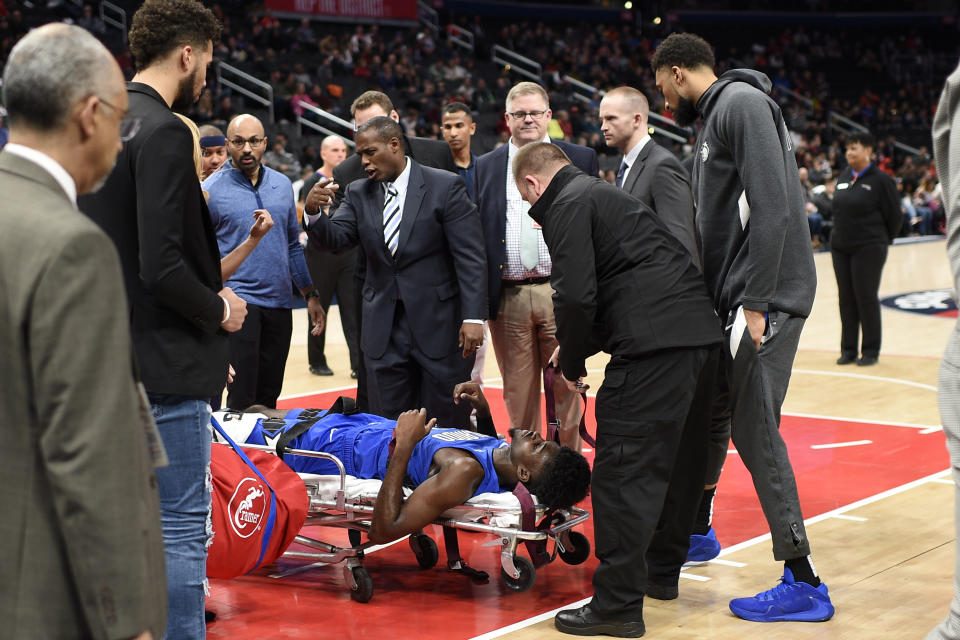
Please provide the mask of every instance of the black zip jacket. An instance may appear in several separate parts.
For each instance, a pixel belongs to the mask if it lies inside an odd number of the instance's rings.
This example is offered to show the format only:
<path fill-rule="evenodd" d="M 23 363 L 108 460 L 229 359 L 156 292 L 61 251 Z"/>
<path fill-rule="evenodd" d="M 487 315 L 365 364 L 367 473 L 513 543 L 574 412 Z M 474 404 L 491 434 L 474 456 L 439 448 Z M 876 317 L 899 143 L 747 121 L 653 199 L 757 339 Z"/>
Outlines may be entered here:
<path fill-rule="evenodd" d="M 587 357 L 601 350 L 615 356 L 637 356 L 665 349 L 704 346 L 722 341 L 720 326 L 702 277 L 683 245 L 673 236 L 652 210 L 619 188 L 584 173 L 571 165 L 560 170 L 529 213 L 543 227 L 543 236 L 553 260 L 552 285 L 561 371 L 571 381 L 582 375 Z"/>

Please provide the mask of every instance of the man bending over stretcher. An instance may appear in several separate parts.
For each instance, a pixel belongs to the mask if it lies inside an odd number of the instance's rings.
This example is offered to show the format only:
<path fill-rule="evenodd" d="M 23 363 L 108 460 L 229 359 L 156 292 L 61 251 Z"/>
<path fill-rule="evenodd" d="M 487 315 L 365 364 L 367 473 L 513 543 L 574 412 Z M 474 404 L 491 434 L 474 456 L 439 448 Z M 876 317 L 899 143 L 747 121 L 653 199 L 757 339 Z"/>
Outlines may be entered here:
<path fill-rule="evenodd" d="M 403 412 L 396 421 L 367 414 L 327 414 L 316 420 L 308 429 L 288 442 L 287 448 L 332 453 L 342 461 L 349 475 L 383 480 L 371 520 L 370 542 L 384 543 L 421 530 L 448 509 L 460 505 L 478 493 L 510 491 L 520 481 L 548 507 L 566 508 L 585 498 L 590 479 L 590 467 L 583 456 L 569 448 L 542 439 L 538 432 L 516 429 L 511 430 L 512 445 L 496 438 L 461 429 L 434 428 L 435 418 L 427 422 L 425 410 Z M 243 414 L 228 412 L 215 414 L 215 418 L 236 442 L 274 445 L 284 432 L 303 422 L 302 410 L 281 411 L 255 406 Z M 469 400 L 477 410 L 478 420 L 490 423 L 489 408 L 478 384 L 461 382 L 454 390 L 455 398 Z M 295 471 L 324 474 L 339 473 L 333 462 L 286 454 L 283 458 Z M 413 494 L 403 501 L 403 485 L 414 486 Z M 251 420 L 255 412 L 269 417 Z"/>

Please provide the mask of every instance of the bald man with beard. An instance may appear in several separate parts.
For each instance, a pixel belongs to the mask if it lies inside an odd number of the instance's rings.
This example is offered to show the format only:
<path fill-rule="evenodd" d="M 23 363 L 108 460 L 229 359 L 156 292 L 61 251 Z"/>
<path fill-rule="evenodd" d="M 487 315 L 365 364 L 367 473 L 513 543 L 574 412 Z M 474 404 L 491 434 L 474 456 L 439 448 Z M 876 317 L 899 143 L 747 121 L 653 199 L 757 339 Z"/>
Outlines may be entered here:
<path fill-rule="evenodd" d="M 290 181 L 285 175 L 264 165 L 261 160 L 268 142 L 261 122 L 255 116 L 244 114 L 235 117 L 229 124 L 226 135 L 230 162 L 202 183 L 209 195 L 208 206 L 222 257 L 227 255 L 246 240 L 253 217 L 265 209 L 274 220 L 275 228 L 266 234 L 255 249 L 226 283 L 247 303 L 248 316 L 243 328 L 230 337 L 230 361 L 236 370 L 233 382 L 228 384 L 227 406 L 232 409 L 241 409 L 258 403 L 274 409 L 281 390 L 292 330 L 292 306 L 291 281 L 306 299 L 311 326 L 318 332 L 323 328 L 324 314 L 307 268 L 299 238 L 300 229 Z"/>

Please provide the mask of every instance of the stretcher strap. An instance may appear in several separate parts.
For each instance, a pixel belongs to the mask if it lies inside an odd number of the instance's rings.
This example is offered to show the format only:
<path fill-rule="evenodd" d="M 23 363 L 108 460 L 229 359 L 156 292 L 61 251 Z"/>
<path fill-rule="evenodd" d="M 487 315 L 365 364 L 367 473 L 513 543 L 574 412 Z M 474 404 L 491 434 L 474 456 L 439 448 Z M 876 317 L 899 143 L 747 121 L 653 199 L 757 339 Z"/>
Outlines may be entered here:
<path fill-rule="evenodd" d="M 549 526 L 553 512 L 552 508 L 547 512 L 539 525 L 536 524 L 536 509 L 530 492 L 522 482 L 518 482 L 513 492 L 521 504 L 521 530 L 528 531 L 541 530 Z M 536 569 L 547 564 L 553 559 L 546 550 L 546 539 L 542 540 L 528 540 L 524 543 Z"/>
<path fill-rule="evenodd" d="M 270 505 L 270 509 L 261 544 L 260 554 L 257 562 L 254 568 L 258 568 L 261 563 L 272 538 L 273 531 L 275 524 L 277 508 L 276 503 L 276 496 L 275 492 L 270 484 L 257 467 L 248 457 L 239 445 L 236 444 L 214 418 L 211 417 L 211 423 L 216 430 L 226 441 L 243 461 L 260 479 L 269 490 L 271 499 Z"/>
<path fill-rule="evenodd" d="M 485 582 L 490 578 L 486 572 L 474 569 L 466 564 L 462 559 L 460 554 L 457 530 L 451 527 L 443 526 L 444 544 L 448 562 L 448 568 L 454 571 L 469 576 L 474 582 L 481 583 Z"/>
<path fill-rule="evenodd" d="M 287 448 L 292 441 L 303 434 L 307 431 L 327 413 L 322 415 L 301 420 L 285 431 L 279 438 L 276 445 L 277 454 L 282 457 Z"/>
<path fill-rule="evenodd" d="M 547 422 L 548 439 L 560 443 L 559 434 L 560 422 L 556 415 L 556 406 L 553 388 L 556 373 L 556 369 L 551 362 L 544 370 L 543 375 Z M 586 392 L 581 392 L 580 395 L 583 402 L 583 412 L 580 419 L 579 432 L 581 439 L 591 447 L 596 447 L 595 438 L 587 431 L 585 420 L 587 405 L 587 397 Z"/>

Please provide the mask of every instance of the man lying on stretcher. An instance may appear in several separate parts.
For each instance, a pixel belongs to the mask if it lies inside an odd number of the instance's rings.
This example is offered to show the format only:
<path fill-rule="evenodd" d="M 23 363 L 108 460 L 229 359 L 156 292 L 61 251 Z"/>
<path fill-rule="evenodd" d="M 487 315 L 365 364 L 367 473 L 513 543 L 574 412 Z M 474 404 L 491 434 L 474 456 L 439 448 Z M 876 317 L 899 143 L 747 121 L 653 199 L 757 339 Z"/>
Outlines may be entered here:
<path fill-rule="evenodd" d="M 264 407 L 252 407 L 243 414 L 227 412 L 213 414 L 220 424 L 237 443 L 276 445 L 286 432 L 303 430 L 305 420 L 313 420 L 309 427 L 286 444 L 287 449 L 303 449 L 331 453 L 343 462 L 349 476 L 382 479 L 369 533 L 370 542 L 384 543 L 421 530 L 448 509 L 460 505 L 478 493 L 511 491 L 519 480 L 547 507 L 566 508 L 584 499 L 589 485 L 590 468 L 583 456 L 569 448 L 542 439 L 537 431 L 511 429 L 512 445 L 496 438 L 461 429 L 434 428 L 435 418 L 427 422 L 425 410 L 405 412 L 395 421 L 368 414 L 345 415 L 331 412 L 318 418 L 312 412 L 271 410 Z M 454 390 L 455 400 L 466 399 L 477 409 L 478 421 L 490 422 L 490 410 L 478 384 L 461 382 Z M 285 454 L 284 459 L 296 472 L 338 474 L 337 467 L 327 460 Z M 413 493 L 403 501 L 403 484 L 414 487 Z M 267 417 L 250 420 L 257 413 Z"/>

